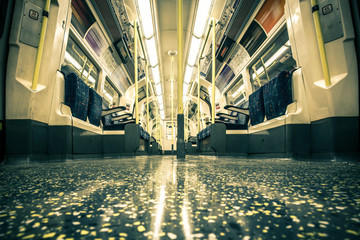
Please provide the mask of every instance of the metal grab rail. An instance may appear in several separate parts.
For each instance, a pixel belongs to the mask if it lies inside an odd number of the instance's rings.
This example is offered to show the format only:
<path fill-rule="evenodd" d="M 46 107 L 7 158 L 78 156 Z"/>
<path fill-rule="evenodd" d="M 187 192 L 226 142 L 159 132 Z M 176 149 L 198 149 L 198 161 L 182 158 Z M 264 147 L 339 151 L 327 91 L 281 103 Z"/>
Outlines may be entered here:
<path fill-rule="evenodd" d="M 46 33 L 48 18 L 49 13 L 50 5 L 51 0 L 46 0 L 45 5 L 43 12 L 43 14 L 40 36 L 39 44 L 37 53 L 34 71 L 32 82 L 31 89 L 35 91 L 37 90 L 38 80 L 40 72 L 40 65 L 42 60 L 42 56 L 44 48 L 45 37 Z"/>
<path fill-rule="evenodd" d="M 212 119 L 211 121 L 213 125 L 215 122 L 215 66 L 216 68 L 215 61 L 215 50 L 216 46 L 215 41 L 216 36 L 215 35 L 215 20 L 213 17 L 212 22 L 212 36 L 213 34 L 212 43 L 212 99 L 211 103 L 212 111 Z"/>
<path fill-rule="evenodd" d="M 137 47 L 138 37 L 138 33 L 137 20 L 134 20 L 134 32 L 135 30 L 134 37 L 134 68 L 135 74 L 134 78 L 135 84 L 135 122 L 137 124 L 139 123 L 138 108 L 138 55 L 137 51 L 138 45 Z"/>
<path fill-rule="evenodd" d="M 182 63 L 183 57 L 183 38 L 182 40 L 183 34 L 182 13 L 182 0 L 178 0 L 177 2 L 178 18 L 178 35 L 177 33 L 178 41 L 178 90 L 177 94 L 178 102 L 178 115 L 184 114 L 183 103 L 183 61 Z"/>
<path fill-rule="evenodd" d="M 331 82 L 329 70 L 325 46 L 323 38 L 322 30 L 320 22 L 319 11 L 319 7 L 317 1 L 318 0 L 311 0 L 311 3 L 314 20 L 316 33 L 319 50 L 323 73 L 325 82 L 325 86 L 328 87 L 331 85 Z"/>

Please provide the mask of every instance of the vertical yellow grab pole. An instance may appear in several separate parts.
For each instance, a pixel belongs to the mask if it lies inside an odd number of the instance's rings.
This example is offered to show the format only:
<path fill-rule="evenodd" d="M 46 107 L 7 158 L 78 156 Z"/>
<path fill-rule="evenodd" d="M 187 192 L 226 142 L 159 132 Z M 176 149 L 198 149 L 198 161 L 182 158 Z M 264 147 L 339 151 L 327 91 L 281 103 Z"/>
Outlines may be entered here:
<path fill-rule="evenodd" d="M 138 32 L 137 26 L 137 22 L 138 21 L 134 20 L 134 58 L 135 63 L 134 63 L 135 81 L 135 114 L 136 124 L 139 124 L 138 107 L 138 53 L 137 49 L 138 39 L 138 35 L 137 30 Z"/>
<path fill-rule="evenodd" d="M 320 22 L 319 13 L 319 7 L 317 1 L 318 0 L 311 0 L 311 2 L 313 14 L 317 39 L 320 55 L 323 73 L 326 87 L 329 87 L 331 84 L 331 82 L 329 70 L 325 46 L 323 38 L 322 30 Z"/>
<path fill-rule="evenodd" d="M 160 123 L 159 114 L 157 110 L 157 133 L 159 141 L 160 146 L 161 145 L 160 136 Z"/>
<path fill-rule="evenodd" d="M 159 117 L 159 121 L 160 133 L 160 145 L 162 145 L 162 127 L 161 120 Z"/>
<path fill-rule="evenodd" d="M 148 70 L 149 66 L 148 63 L 148 59 L 146 62 L 145 76 L 146 74 L 146 107 L 147 111 L 146 109 L 147 115 L 147 131 L 149 134 L 149 84 L 148 86 L 149 81 Z"/>
<path fill-rule="evenodd" d="M 183 80 L 184 82 L 183 75 L 183 36 L 182 9 L 183 0 L 177 0 L 177 12 L 178 20 L 177 24 L 178 50 L 178 89 L 177 96 L 178 100 L 178 104 L 177 127 L 177 149 L 176 153 L 177 155 L 177 159 L 185 160 L 186 153 L 185 153 L 184 130 L 184 119 L 183 86 Z"/>
<path fill-rule="evenodd" d="M 50 5 L 51 0 L 46 0 L 45 5 L 43 12 L 41 29 L 40 36 L 35 65 L 33 77 L 32 82 L 31 89 L 35 91 L 37 90 L 37 87 L 40 70 L 40 65 L 41 63 L 44 46 L 46 31 L 47 27 L 48 17 Z"/>
<path fill-rule="evenodd" d="M 178 114 L 182 114 L 184 113 L 183 108 L 183 60 L 183 52 L 182 50 L 183 46 L 182 42 L 183 33 L 182 14 L 182 0 L 177 0 L 178 6 L 178 54 L 178 92 L 177 96 L 178 100 Z"/>
<path fill-rule="evenodd" d="M 171 123 L 172 129 L 171 127 L 172 135 L 172 147 L 174 144 L 174 94 L 173 89 L 174 79 L 174 56 L 172 56 L 171 59 Z"/>
<path fill-rule="evenodd" d="M 200 57 L 202 56 L 199 56 L 198 65 L 198 69 L 197 73 L 198 79 L 198 92 L 197 90 L 198 96 L 198 102 L 197 100 L 198 106 L 198 114 L 197 129 L 199 133 L 200 131 Z"/>
<path fill-rule="evenodd" d="M 212 22 L 212 36 L 213 34 L 212 43 L 212 98 L 211 102 L 212 112 L 212 119 L 211 121 L 213 125 L 215 122 L 215 47 L 216 49 L 215 42 L 215 20 L 213 17 Z"/>

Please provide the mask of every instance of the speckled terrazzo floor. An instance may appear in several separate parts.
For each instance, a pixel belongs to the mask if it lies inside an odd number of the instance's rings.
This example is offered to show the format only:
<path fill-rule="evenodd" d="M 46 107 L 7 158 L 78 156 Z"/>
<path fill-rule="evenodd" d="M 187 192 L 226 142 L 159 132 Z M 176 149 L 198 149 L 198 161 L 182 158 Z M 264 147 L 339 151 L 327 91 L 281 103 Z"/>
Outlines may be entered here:
<path fill-rule="evenodd" d="M 178 162 L 171 156 L 89 160 L 21 165 L 0 165 L 0 239 L 187 239 L 360 239 L 360 162 L 304 162 L 276 159 L 263 160 L 188 156 L 186 162 Z"/>

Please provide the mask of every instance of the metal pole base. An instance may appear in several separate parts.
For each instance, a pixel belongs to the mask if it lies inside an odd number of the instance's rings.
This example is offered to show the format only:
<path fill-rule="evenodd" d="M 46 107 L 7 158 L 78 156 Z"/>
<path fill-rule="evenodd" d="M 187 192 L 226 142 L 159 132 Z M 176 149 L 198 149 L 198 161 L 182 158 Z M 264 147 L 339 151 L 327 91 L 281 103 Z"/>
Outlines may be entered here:
<path fill-rule="evenodd" d="M 177 125 L 178 127 L 177 132 L 178 130 L 177 137 L 177 159 L 185 159 L 185 150 L 184 133 L 184 115 L 182 114 L 178 114 L 177 117 Z"/>

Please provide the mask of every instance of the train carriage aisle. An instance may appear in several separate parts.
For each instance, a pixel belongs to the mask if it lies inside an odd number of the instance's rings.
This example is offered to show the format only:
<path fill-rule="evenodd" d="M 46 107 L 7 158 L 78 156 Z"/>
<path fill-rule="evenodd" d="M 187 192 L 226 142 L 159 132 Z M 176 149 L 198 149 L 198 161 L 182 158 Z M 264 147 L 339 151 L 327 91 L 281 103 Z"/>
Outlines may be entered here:
<path fill-rule="evenodd" d="M 0 0 L 0 239 L 283 239 L 360 239 L 359 85 L 360 5 L 357 0 L 65 0 Z"/>

